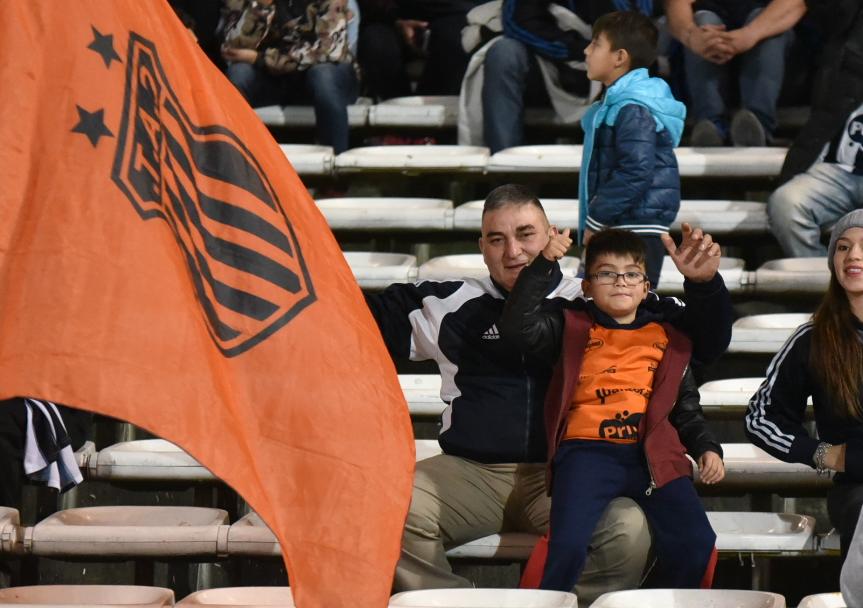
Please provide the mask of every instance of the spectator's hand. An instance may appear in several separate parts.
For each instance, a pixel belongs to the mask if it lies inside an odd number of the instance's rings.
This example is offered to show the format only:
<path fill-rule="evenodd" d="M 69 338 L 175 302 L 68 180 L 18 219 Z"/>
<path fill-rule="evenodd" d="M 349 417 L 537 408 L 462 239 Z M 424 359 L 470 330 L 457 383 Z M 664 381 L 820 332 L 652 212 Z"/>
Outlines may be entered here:
<path fill-rule="evenodd" d="M 594 234 L 594 231 L 588 228 L 585 228 L 582 238 L 582 246 L 586 246 L 587 245 Z"/>
<path fill-rule="evenodd" d="M 428 22 L 410 19 L 396 20 L 396 25 L 400 32 L 405 42 L 411 47 L 421 51 L 419 41 L 421 37 L 421 32 L 425 30 L 428 26 Z"/>
<path fill-rule="evenodd" d="M 722 37 L 724 43 L 730 47 L 734 55 L 738 55 L 748 51 L 760 42 L 750 28 L 745 27 L 727 32 L 723 32 Z"/>
<path fill-rule="evenodd" d="M 698 459 L 698 463 L 700 478 L 701 482 L 710 485 L 720 482 L 724 477 L 725 473 L 724 464 L 720 456 L 716 453 L 712 451 L 707 451 Z"/>
<path fill-rule="evenodd" d="M 573 241 L 570 237 L 570 228 L 566 228 L 561 234 L 556 227 L 552 226 L 549 242 L 543 250 L 542 254 L 548 261 L 556 261 L 563 257 L 571 246 Z"/>
<path fill-rule="evenodd" d="M 725 37 L 725 25 L 705 25 L 703 26 L 696 26 L 686 35 L 685 42 L 687 47 L 693 52 L 707 60 L 717 64 L 724 64 L 734 56 L 733 48 Z"/>
<path fill-rule="evenodd" d="M 685 278 L 695 282 L 706 282 L 711 280 L 718 271 L 721 257 L 721 251 L 718 243 L 714 243 L 710 234 L 706 234 L 699 228 L 694 229 L 687 223 L 682 223 L 682 241 L 679 247 L 675 245 L 674 241 L 669 234 L 662 234 L 661 238 L 669 255 L 677 268 Z"/>
<path fill-rule="evenodd" d="M 251 49 L 232 48 L 222 45 L 221 52 L 222 56 L 226 61 L 234 63 L 245 63 L 254 64 L 258 56 L 258 51 Z"/>

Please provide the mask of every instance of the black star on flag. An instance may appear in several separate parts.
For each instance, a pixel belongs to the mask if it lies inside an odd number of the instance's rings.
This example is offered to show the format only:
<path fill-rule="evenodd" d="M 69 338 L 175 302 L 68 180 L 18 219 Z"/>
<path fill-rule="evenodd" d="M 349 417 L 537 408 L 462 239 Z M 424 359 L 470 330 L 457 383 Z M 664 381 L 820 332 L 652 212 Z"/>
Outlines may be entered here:
<path fill-rule="evenodd" d="M 113 45 L 113 34 L 104 35 L 91 25 L 91 28 L 94 36 L 94 40 L 87 47 L 100 55 L 105 63 L 106 68 L 110 68 L 111 61 L 115 60 L 122 63 L 119 56 L 116 52 Z"/>
<path fill-rule="evenodd" d="M 104 109 L 100 109 L 92 113 L 87 111 L 80 106 L 76 105 L 79 117 L 79 122 L 70 131 L 85 134 L 94 148 L 97 146 L 99 139 L 103 136 L 114 137 L 113 133 L 108 129 L 104 123 Z"/>

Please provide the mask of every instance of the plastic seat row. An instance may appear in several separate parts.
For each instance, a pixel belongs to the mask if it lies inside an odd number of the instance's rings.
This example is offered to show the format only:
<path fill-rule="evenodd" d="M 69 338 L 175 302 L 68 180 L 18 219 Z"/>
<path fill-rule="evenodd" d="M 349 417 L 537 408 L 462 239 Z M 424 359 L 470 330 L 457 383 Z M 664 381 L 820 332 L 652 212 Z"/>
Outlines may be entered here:
<path fill-rule="evenodd" d="M 383 230 L 480 231 L 483 201 L 470 201 L 454 208 L 451 201 L 443 199 L 386 197 L 320 199 L 315 202 L 333 230 L 361 230 L 378 232 Z M 681 202 L 681 208 L 671 230 L 678 231 L 683 221 L 716 235 L 731 235 L 738 236 L 768 233 L 766 203 L 722 200 L 687 200 Z M 568 227 L 575 228 L 578 224 L 578 199 L 545 199 L 542 204 L 551 223 L 562 228 Z"/>
<path fill-rule="evenodd" d="M 99 606 L 120 605 L 141 608 L 164 608 L 172 606 L 269 607 L 294 608 L 290 587 L 248 587 L 216 588 L 196 592 L 175 604 L 173 592 L 169 589 L 154 587 L 111 585 L 45 585 L 0 590 L 0 606 Z M 390 598 L 389 608 L 577 608 L 578 600 L 574 594 L 550 591 L 515 589 L 440 589 L 399 593 Z M 715 608 L 784 608 L 786 604 L 783 596 L 771 592 L 719 589 L 703 590 L 646 589 L 606 593 L 590 605 L 594 608 L 692 608 L 707 606 Z M 839 592 L 815 594 L 803 598 L 797 608 L 846 608 Z"/>
<path fill-rule="evenodd" d="M 405 145 L 355 147 L 335 156 L 331 147 L 299 144 L 281 144 L 282 150 L 300 175 L 317 175 L 369 173 L 432 173 L 436 172 L 474 174 L 569 174 L 579 171 L 583 147 L 576 145 L 521 146 L 507 149 L 491 155 L 486 147 L 447 145 Z M 787 152 L 785 148 L 682 148 L 675 149 L 681 177 L 705 177 L 770 178 L 778 175 Z"/>
<path fill-rule="evenodd" d="M 412 96 L 389 99 L 374 105 L 371 99 L 360 97 L 355 104 L 348 106 L 349 125 L 353 127 L 365 126 L 404 127 L 423 127 L 454 128 L 458 123 L 458 96 Z M 315 123 L 313 106 L 267 106 L 254 109 L 265 125 L 275 127 L 312 127 Z M 530 107 L 525 109 L 525 126 L 538 126 L 543 127 L 560 126 L 562 123 L 551 108 Z M 777 118 L 780 125 L 792 128 L 800 128 L 805 122 L 809 114 L 808 107 L 784 107 L 779 109 Z"/>
<path fill-rule="evenodd" d="M 418 267 L 416 257 L 411 254 L 367 252 L 346 252 L 345 257 L 360 287 L 369 290 L 383 289 L 393 283 L 423 280 L 450 280 L 466 278 L 483 278 L 489 274 L 481 254 L 460 254 L 433 258 Z M 755 271 L 744 271 L 744 259 L 724 257 L 721 261 L 719 270 L 729 291 L 736 294 L 750 294 L 774 296 L 794 294 L 805 295 L 824 294 L 829 283 L 829 272 L 825 258 L 791 258 L 767 261 Z M 678 295 L 683 293 L 683 277 L 666 255 L 660 274 L 659 293 L 666 295 Z M 561 263 L 563 271 L 571 276 L 576 276 L 580 264 L 576 258 L 564 257 Z"/>

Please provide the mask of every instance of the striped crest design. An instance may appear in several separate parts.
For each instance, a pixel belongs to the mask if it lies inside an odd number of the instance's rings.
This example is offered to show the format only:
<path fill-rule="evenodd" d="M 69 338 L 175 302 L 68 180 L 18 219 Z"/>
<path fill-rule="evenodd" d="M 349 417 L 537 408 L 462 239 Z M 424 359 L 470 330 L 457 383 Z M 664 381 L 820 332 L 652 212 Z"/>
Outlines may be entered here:
<path fill-rule="evenodd" d="M 120 130 L 111 176 L 144 221 L 160 217 L 171 227 L 190 273 L 209 333 L 223 355 L 230 357 L 245 352 L 271 335 L 316 299 L 312 283 L 290 222 L 274 190 L 252 154 L 230 130 L 219 125 L 197 126 L 189 120 L 163 71 L 154 44 L 132 32 L 127 52 L 125 90 Z"/>

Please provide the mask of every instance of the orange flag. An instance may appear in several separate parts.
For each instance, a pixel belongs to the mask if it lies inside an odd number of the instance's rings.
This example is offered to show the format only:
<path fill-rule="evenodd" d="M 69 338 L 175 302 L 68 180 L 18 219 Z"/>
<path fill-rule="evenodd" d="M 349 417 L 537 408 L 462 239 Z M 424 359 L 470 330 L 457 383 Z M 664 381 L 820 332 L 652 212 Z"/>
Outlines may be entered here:
<path fill-rule="evenodd" d="M 410 421 L 391 360 L 329 228 L 275 142 L 238 93 L 201 52 L 165 2 L 130 0 L 77 0 L 72 3 L 0 1 L 0 83 L 0 397 L 34 396 L 128 420 L 180 445 L 240 493 L 270 525 L 280 541 L 297 603 L 300 607 L 386 606 L 410 496 L 414 457 Z"/>

